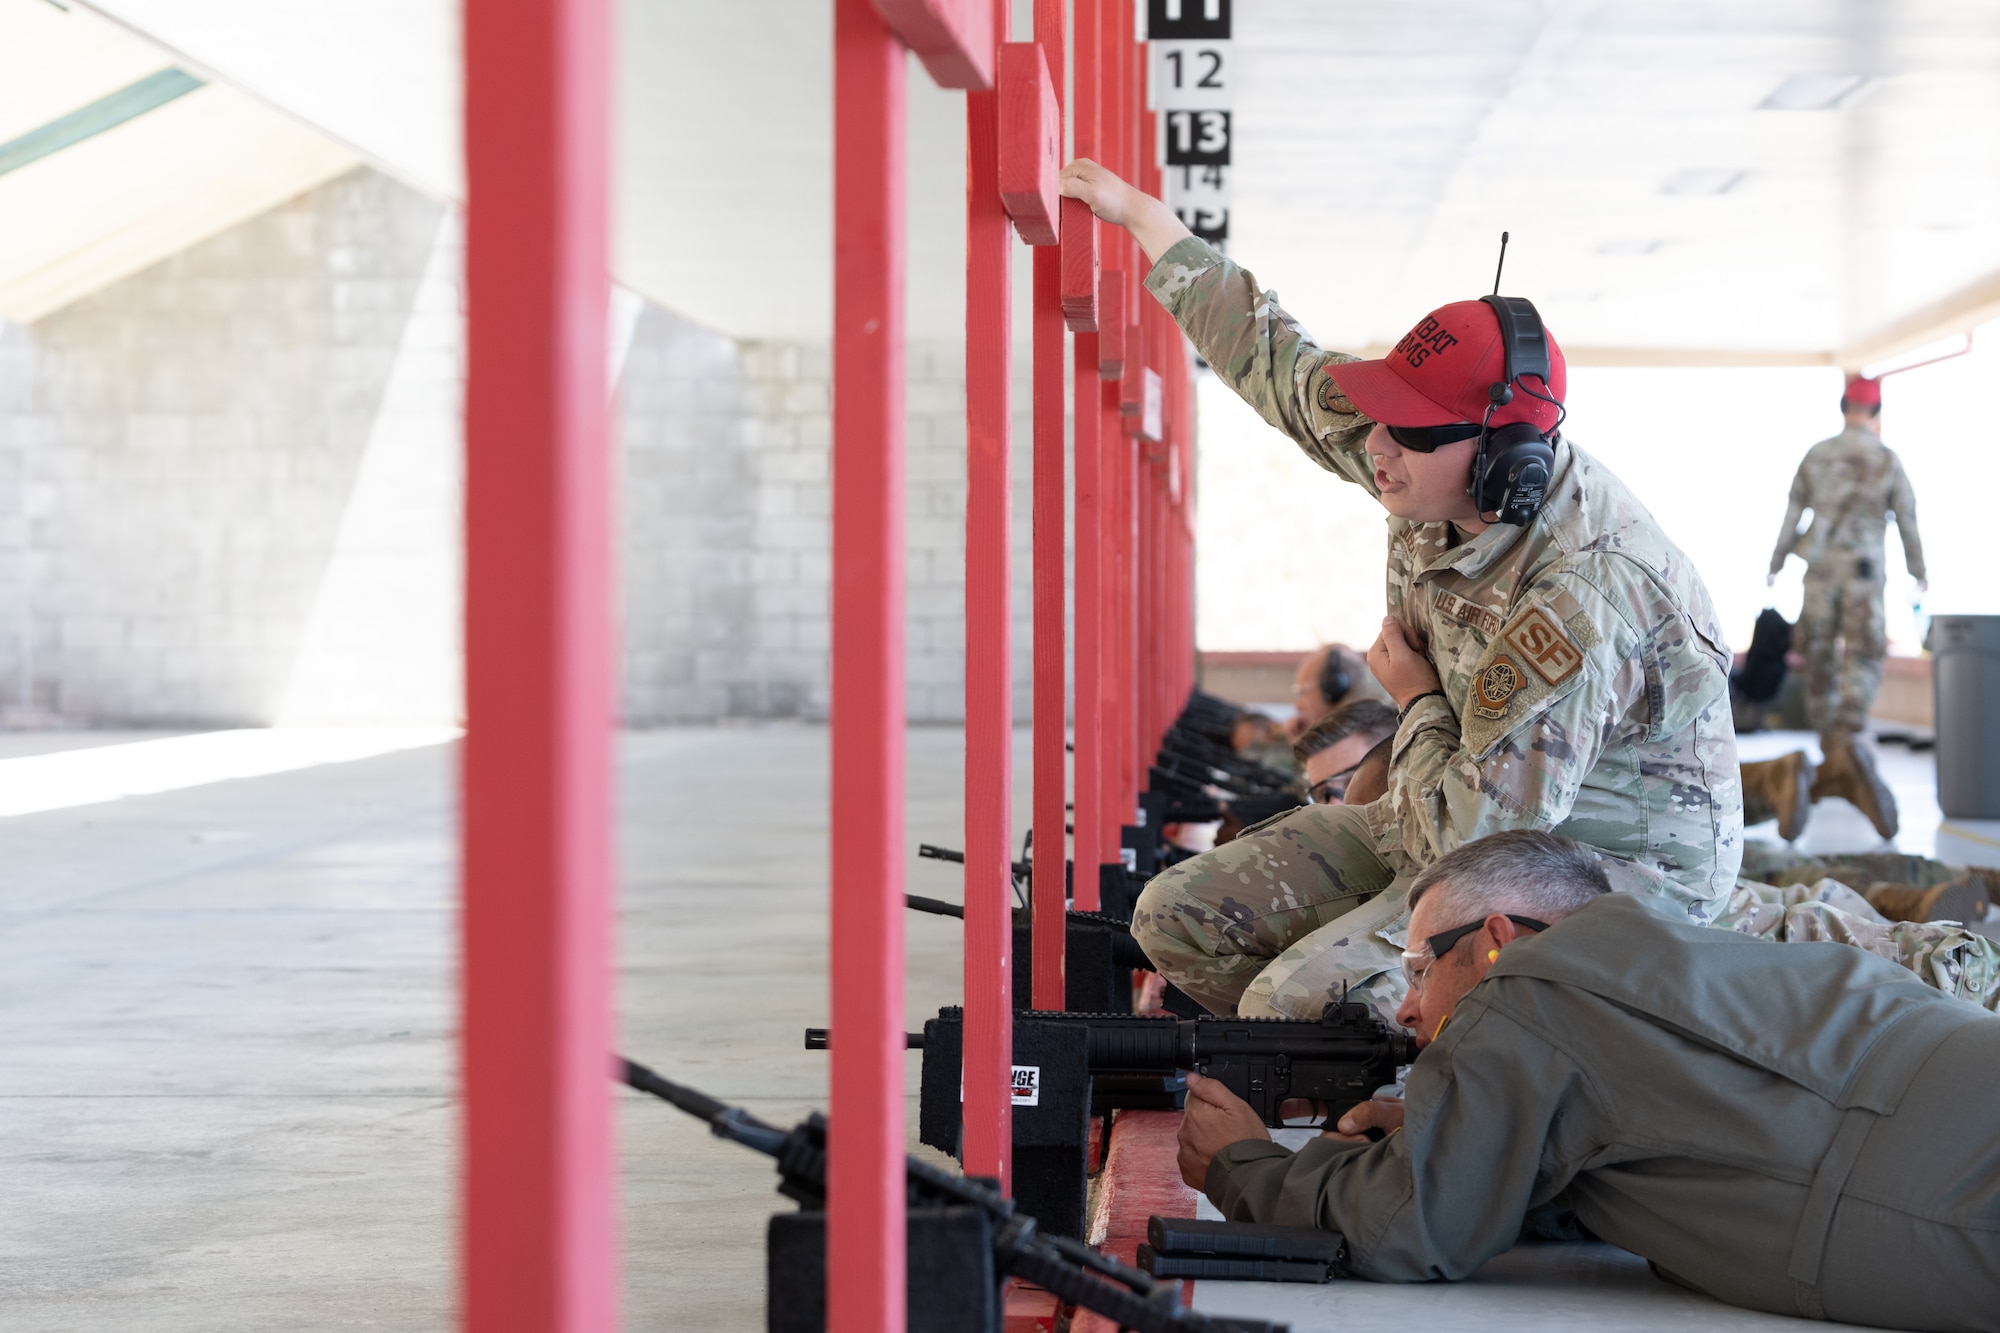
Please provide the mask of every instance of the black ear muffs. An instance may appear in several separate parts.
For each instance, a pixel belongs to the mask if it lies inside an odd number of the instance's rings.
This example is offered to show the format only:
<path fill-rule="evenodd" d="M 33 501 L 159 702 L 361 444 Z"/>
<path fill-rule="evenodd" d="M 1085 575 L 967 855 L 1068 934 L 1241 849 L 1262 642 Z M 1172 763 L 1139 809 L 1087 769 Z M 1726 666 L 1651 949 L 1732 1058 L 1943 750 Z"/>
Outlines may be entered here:
<path fill-rule="evenodd" d="M 1552 445 L 1533 422 L 1516 422 L 1490 429 L 1482 438 L 1474 469 L 1474 489 L 1480 513 L 1497 513 L 1499 522 L 1520 525 L 1530 523 L 1545 499 L 1554 461 Z"/>
<path fill-rule="evenodd" d="M 1494 411 L 1514 400 L 1517 387 L 1532 397 L 1555 403 L 1559 412 L 1557 424 L 1546 434 L 1532 422 L 1509 423 L 1496 427 L 1483 423 L 1470 488 L 1481 514 L 1497 512 L 1499 522 L 1521 525 L 1531 522 L 1544 501 L 1554 464 L 1552 438 L 1562 421 L 1563 405 L 1547 395 L 1550 360 L 1547 340 L 1539 313 L 1528 299 L 1495 295 L 1480 298 L 1494 311 L 1502 338 L 1505 377 L 1489 388 L 1488 424 Z M 1543 385 L 1539 390 L 1523 381 L 1530 375 Z"/>
<path fill-rule="evenodd" d="M 1329 650 L 1326 654 L 1318 676 L 1318 690 L 1329 706 L 1340 704 L 1353 686 L 1340 652 Z"/>

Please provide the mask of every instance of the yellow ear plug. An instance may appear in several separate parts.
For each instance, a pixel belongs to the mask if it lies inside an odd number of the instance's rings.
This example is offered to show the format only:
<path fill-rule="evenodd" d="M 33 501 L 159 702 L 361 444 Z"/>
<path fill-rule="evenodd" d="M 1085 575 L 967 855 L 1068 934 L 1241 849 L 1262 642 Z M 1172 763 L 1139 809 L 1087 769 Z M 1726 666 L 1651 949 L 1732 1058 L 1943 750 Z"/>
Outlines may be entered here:
<path fill-rule="evenodd" d="M 1489 963 L 1497 960 L 1499 950 L 1495 949 L 1489 951 L 1488 956 L 1487 955 Z"/>

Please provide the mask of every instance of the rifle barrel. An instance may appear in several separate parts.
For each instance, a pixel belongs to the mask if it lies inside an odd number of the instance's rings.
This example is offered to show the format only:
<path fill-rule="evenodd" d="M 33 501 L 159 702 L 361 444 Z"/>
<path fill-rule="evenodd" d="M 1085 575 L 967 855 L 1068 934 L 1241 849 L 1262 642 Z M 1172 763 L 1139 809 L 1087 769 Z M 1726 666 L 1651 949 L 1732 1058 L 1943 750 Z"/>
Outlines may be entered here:
<path fill-rule="evenodd" d="M 659 1097 L 687 1113 L 712 1124 L 720 1122 L 733 1108 L 727 1104 L 691 1088 L 670 1081 L 648 1068 L 634 1061 L 620 1057 L 622 1081 L 634 1089 Z"/>
<path fill-rule="evenodd" d="M 804 1035 L 804 1048 L 808 1050 L 830 1050 L 830 1029 L 822 1028 L 806 1028 Z M 925 1038 L 922 1032 L 905 1033 L 905 1049 L 922 1050 L 925 1046 Z"/>

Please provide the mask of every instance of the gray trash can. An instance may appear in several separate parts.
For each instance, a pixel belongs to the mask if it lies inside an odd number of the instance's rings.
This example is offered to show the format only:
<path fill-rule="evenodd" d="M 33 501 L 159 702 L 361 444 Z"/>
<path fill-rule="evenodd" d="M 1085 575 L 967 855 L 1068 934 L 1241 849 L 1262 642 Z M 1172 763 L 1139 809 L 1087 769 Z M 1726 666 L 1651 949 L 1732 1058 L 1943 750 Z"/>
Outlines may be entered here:
<path fill-rule="evenodd" d="M 1932 618 L 1927 643 L 1933 657 L 1938 801 L 1947 818 L 2000 819 L 2000 615 L 1940 615 Z"/>

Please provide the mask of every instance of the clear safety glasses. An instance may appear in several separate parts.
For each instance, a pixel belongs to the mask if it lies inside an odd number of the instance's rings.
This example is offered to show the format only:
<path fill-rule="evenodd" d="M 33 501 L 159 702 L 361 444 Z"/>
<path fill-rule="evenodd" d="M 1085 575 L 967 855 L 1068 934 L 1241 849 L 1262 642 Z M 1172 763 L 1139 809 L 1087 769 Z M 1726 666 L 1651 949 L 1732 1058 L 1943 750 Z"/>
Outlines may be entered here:
<path fill-rule="evenodd" d="M 1486 918 L 1482 917 L 1472 922 L 1431 936 L 1424 941 L 1424 952 L 1404 952 L 1401 956 L 1402 968 L 1410 989 L 1418 994 L 1422 992 L 1426 975 L 1432 965 L 1465 938 L 1483 925 Z M 1547 930 L 1547 924 L 1539 920 L 1509 913 L 1506 919 L 1535 931 Z"/>

